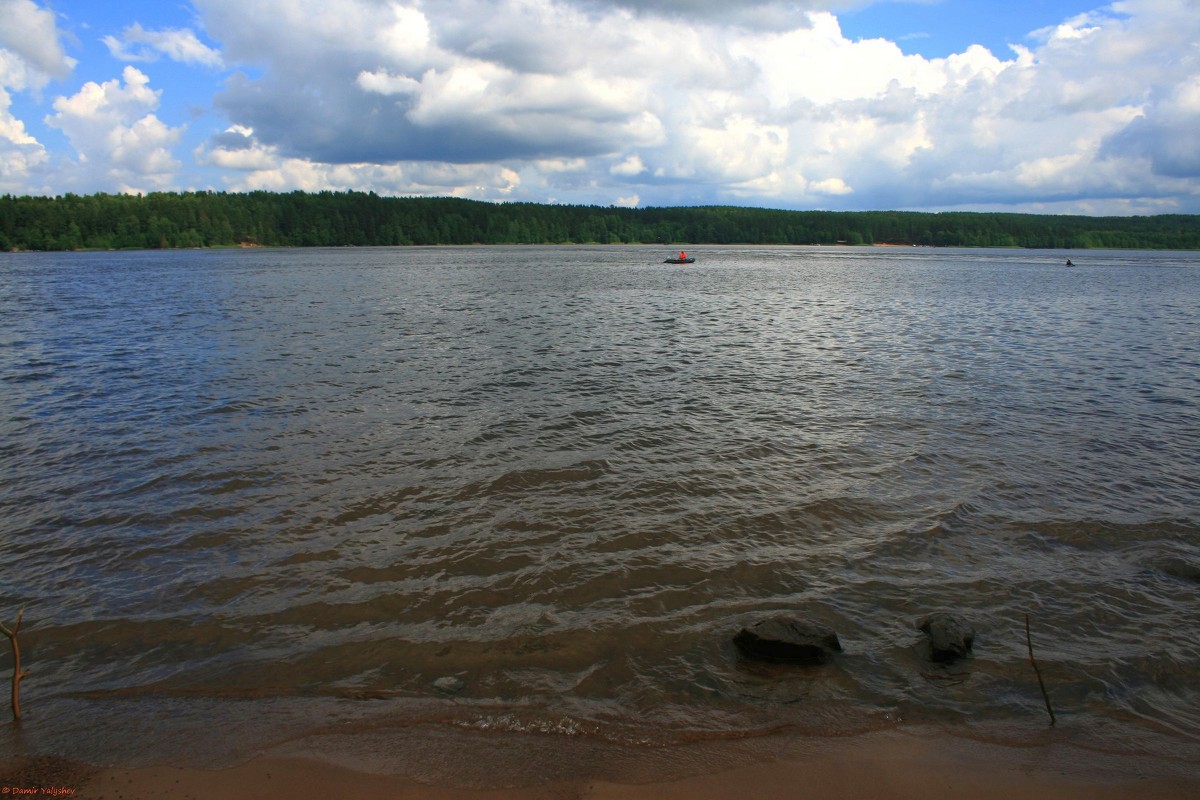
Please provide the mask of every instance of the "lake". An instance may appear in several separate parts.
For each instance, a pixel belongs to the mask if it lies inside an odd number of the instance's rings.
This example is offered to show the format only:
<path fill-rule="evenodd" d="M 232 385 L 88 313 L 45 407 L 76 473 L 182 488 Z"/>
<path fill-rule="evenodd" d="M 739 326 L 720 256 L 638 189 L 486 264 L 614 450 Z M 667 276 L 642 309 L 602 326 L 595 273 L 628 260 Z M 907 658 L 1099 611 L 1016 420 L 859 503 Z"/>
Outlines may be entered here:
<path fill-rule="evenodd" d="M 667 246 L 552 246 L 0 254 L 0 622 L 25 607 L 23 727 L 0 734 L 0 748 L 40 750 L 103 763 L 222 765 L 270 748 L 309 747 L 404 767 L 432 779 L 455 769 L 488 777 L 510 770 L 511 751 L 481 748 L 466 766 L 430 756 L 440 735 L 465 733 L 668 752 L 682 743 L 848 735 L 915 723 L 1011 744 L 1044 734 L 1047 713 L 1029 658 L 1024 616 L 1058 721 L 1054 734 L 1089 748 L 1187 761 L 1200 745 L 1200 253 L 800 247 L 686 247 L 696 264 L 666 266 Z M 832 625 L 845 651 L 829 665 L 807 668 L 745 662 L 730 642 L 738 627 L 783 610 Z M 972 657 L 948 666 L 931 664 L 915 620 L 936 609 L 961 612 L 978 630 Z"/>

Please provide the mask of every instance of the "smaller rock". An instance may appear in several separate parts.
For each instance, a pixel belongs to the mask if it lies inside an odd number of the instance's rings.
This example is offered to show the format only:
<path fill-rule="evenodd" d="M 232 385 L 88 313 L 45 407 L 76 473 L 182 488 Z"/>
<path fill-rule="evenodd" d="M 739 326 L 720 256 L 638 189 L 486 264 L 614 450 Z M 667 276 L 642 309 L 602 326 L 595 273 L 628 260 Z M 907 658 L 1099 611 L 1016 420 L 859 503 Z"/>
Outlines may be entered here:
<path fill-rule="evenodd" d="M 734 637 L 733 641 L 742 654 L 750 658 L 771 661 L 814 664 L 824 663 L 830 660 L 834 653 L 843 651 L 835 631 L 825 625 L 784 615 L 765 619 L 741 629 Z"/>
<path fill-rule="evenodd" d="M 444 693 L 451 694 L 461 691 L 465 686 L 465 682 L 457 677 L 449 676 L 437 679 L 433 684 L 435 688 Z"/>
<path fill-rule="evenodd" d="M 1167 575 L 1200 584 L 1200 564 L 1187 561 L 1179 558 L 1171 557 L 1157 563 L 1159 569 Z"/>
<path fill-rule="evenodd" d="M 917 627 L 928 635 L 931 649 L 931 658 L 936 662 L 950 662 L 966 656 L 971 650 L 975 634 L 973 627 L 961 616 L 947 612 L 937 612 L 926 617 L 917 623 Z"/>

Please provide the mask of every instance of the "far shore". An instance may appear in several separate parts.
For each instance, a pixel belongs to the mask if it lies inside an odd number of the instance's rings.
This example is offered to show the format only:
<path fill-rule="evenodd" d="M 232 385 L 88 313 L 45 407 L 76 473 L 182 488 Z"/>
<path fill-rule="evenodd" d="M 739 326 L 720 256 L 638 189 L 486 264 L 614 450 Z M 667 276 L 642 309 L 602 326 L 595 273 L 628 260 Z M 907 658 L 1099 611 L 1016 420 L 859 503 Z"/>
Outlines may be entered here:
<path fill-rule="evenodd" d="M 52 759 L 27 761 L 23 767 L 0 768 L 0 782 L 7 798 L 19 796 L 97 798 L 209 798 L 225 800 L 281 800 L 295 798 L 328 798 L 339 800 L 698 800 L 784 800 L 811 799 L 932 800 L 958 798 L 973 800 L 1146 800 L 1183 800 L 1200 796 L 1200 769 L 1180 763 L 1088 751 L 1054 741 L 1019 748 L 971 741 L 921 729 L 887 731 L 843 738 L 817 740 L 802 751 L 729 769 L 706 768 L 703 758 L 695 759 L 689 776 L 626 782 L 601 774 L 545 783 L 531 765 L 525 765 L 520 779 L 501 786 L 425 785 L 403 775 L 370 773 L 308 757 L 265 754 L 228 769 L 212 770 L 173 766 L 131 769 L 86 767 Z"/>
<path fill-rule="evenodd" d="M 638 248 L 661 247 L 673 251 L 679 244 L 634 242 L 604 243 L 599 242 L 517 243 L 493 243 L 477 242 L 461 244 L 413 244 L 393 245 L 371 244 L 337 244 L 308 246 L 277 244 L 266 245 L 253 242 L 201 246 L 149 248 L 74 248 L 67 250 L 45 250 L 16 248 L 0 251 L 16 255 L 35 254 L 88 253 L 152 253 L 198 251 L 222 252 L 226 251 L 263 249 L 272 250 L 375 249 L 409 250 L 431 248 L 436 249 L 526 247 L 534 248 L 605 247 L 621 247 Z M 1009 245 L 984 246 L 916 244 L 884 242 L 830 242 L 790 243 L 742 243 L 734 244 L 694 243 L 682 245 L 693 250 L 711 248 L 726 250 L 761 247 L 784 248 L 827 248 L 852 249 L 890 248 L 938 250 L 943 249 L 974 250 L 1025 250 L 1084 253 L 1125 252 L 1123 248 L 1046 248 Z M 1197 252 L 1184 249 L 1158 249 L 1145 252 Z"/>

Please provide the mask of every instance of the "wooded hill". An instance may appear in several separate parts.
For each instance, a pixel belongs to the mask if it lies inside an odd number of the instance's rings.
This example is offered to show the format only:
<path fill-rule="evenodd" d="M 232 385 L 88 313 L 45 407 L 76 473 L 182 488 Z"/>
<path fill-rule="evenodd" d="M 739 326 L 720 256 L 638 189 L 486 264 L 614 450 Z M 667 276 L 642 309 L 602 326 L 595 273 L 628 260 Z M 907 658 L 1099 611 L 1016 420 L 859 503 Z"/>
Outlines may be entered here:
<path fill-rule="evenodd" d="M 1101 217 L 959 212 L 942 213 L 789 211 L 723 206 L 626 209 L 611 207 L 484 202 L 449 198 L 399 198 L 359 192 L 273 193 L 186 192 L 139 195 L 68 195 L 56 197 L 0 196 L 0 250 L 149 249 L 251 245 L 280 246 L 614 243 L 711 244 L 899 244 L 976 247 L 1156 249 L 1200 249 L 1200 216 Z"/>

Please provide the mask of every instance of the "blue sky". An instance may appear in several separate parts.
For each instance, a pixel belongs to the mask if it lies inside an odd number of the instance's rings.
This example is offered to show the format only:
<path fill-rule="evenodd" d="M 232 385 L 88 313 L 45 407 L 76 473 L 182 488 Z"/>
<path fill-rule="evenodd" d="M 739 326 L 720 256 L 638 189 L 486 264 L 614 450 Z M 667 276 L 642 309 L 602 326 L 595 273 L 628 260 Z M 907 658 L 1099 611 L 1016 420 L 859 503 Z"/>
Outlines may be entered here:
<path fill-rule="evenodd" d="M 722 203 L 782 208 L 984 210 L 1098 214 L 1200 213 L 1200 5 L 1193 0 L 973 0 L 422 0 L 183 0 L 98 3 L 82 0 L 0 0 L 0 193 L 41 194 L 170 190 L 369 190 L 392 195 L 453 195 L 479 199 L 637 206 Z"/>
<path fill-rule="evenodd" d="M 851 39 L 884 38 L 894 41 L 907 53 L 939 58 L 963 51 L 972 44 L 980 44 L 999 56 L 1007 55 L 1011 44 L 1031 46 L 1030 32 L 1052 26 L 1103 5 L 1092 0 L 942 0 L 942 2 L 876 2 L 839 14 L 842 30 Z"/>

